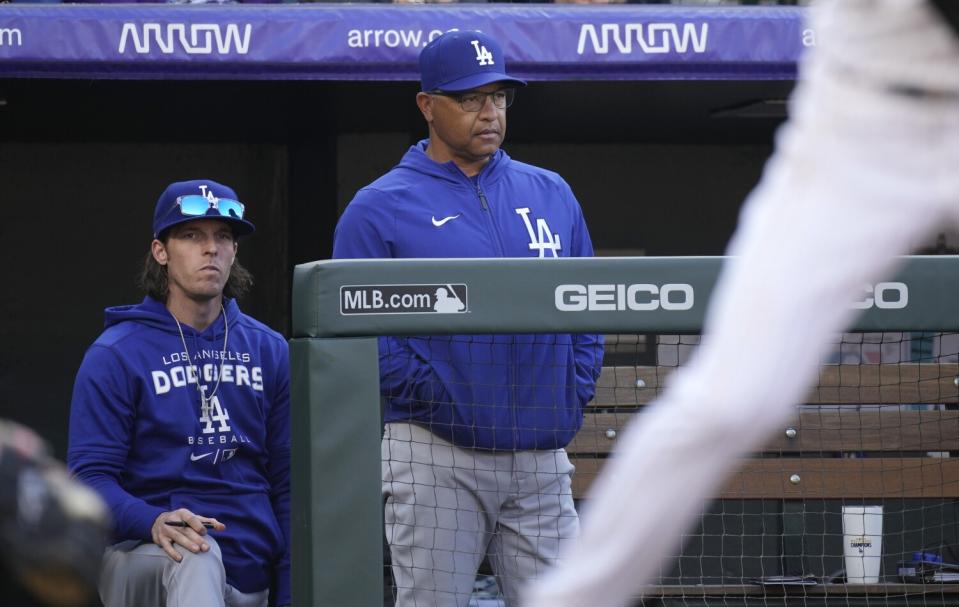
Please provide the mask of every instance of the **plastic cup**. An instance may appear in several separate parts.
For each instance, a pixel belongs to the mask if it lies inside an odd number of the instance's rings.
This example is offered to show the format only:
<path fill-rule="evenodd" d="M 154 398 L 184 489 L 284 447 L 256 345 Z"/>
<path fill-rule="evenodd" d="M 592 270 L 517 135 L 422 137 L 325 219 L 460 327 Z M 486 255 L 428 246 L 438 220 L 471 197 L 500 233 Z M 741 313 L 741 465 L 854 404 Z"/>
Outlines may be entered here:
<path fill-rule="evenodd" d="M 872 506 L 842 506 L 842 513 L 846 580 L 848 584 L 857 584 L 878 583 L 879 579 L 882 550 L 882 531 L 883 509 L 879 504 Z"/>

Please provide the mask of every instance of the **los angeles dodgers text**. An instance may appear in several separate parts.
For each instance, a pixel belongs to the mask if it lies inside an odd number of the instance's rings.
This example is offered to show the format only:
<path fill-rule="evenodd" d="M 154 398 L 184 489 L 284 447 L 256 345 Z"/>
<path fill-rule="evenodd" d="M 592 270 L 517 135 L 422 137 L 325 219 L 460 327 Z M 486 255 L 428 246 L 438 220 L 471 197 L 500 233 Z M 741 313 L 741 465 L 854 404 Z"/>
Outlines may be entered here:
<path fill-rule="evenodd" d="M 222 372 L 220 363 L 208 363 L 199 368 L 204 382 L 208 383 L 217 381 L 236 384 L 238 386 L 248 386 L 257 391 L 263 391 L 263 376 L 261 367 L 257 366 L 251 368 L 240 364 L 222 364 Z M 168 393 L 172 388 L 182 388 L 192 384 L 196 384 L 198 380 L 198 365 L 179 365 L 165 369 L 153 370 L 151 375 L 156 395 Z"/>
<path fill-rule="evenodd" d="M 221 350 L 202 349 L 194 353 L 194 360 L 219 360 L 221 357 Z M 189 355 L 185 352 L 173 352 L 168 356 L 161 356 L 164 365 L 169 365 L 189 361 Z M 245 363 L 251 362 L 251 355 L 246 352 L 240 352 L 230 351 L 225 353 L 224 361 L 235 361 Z"/>

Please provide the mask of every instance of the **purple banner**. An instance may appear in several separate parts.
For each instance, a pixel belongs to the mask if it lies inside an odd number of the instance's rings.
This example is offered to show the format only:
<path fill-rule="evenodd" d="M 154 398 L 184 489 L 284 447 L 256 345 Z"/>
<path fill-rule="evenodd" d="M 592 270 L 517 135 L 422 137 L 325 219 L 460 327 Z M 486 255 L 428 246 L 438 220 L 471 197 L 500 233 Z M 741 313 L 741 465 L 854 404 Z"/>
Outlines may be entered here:
<path fill-rule="evenodd" d="M 0 76 L 78 78 L 418 80 L 416 57 L 429 40 L 450 29 L 479 29 L 500 40 L 515 75 L 531 80 L 784 79 L 795 77 L 797 59 L 814 37 L 803 25 L 803 9 L 785 7 L 713 7 L 558 5 L 274 5 L 6 5 L 0 5 Z"/>

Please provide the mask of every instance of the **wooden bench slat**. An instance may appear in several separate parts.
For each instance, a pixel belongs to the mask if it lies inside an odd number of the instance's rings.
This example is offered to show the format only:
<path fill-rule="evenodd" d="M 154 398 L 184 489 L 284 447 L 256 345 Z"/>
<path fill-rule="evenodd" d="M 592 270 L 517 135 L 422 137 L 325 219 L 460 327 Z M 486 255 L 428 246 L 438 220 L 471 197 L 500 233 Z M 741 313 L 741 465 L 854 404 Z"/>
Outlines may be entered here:
<path fill-rule="evenodd" d="M 765 452 L 784 453 L 806 452 L 810 453 L 876 451 L 942 451 L 959 450 L 959 411 L 859 411 L 837 410 L 804 410 L 761 450 Z M 610 453 L 616 438 L 635 413 L 618 413 L 587 413 L 582 428 L 567 448 L 568 453 Z M 788 438 L 785 431 L 790 426 L 797 431 L 795 438 Z"/>
<path fill-rule="evenodd" d="M 820 370 L 818 383 L 805 401 L 811 404 L 881 404 L 942 402 L 956 399 L 959 395 L 955 380 L 959 372 L 957 363 L 901 363 L 897 364 L 824 365 Z M 593 407 L 639 406 L 650 403 L 666 384 L 669 376 L 678 367 L 614 366 L 604 368 L 598 382 Z M 642 383 L 637 387 L 638 380 Z"/>
<path fill-rule="evenodd" d="M 659 394 L 659 389 L 665 385 L 666 379 L 677 368 L 673 367 L 656 367 L 640 366 L 636 367 L 622 366 L 604 366 L 597 382 L 593 406 L 633 406 L 647 404 Z M 637 386 L 637 379 L 642 383 Z"/>
<path fill-rule="evenodd" d="M 938 452 L 959 450 L 959 411 L 894 409 L 872 410 L 801 408 L 796 418 L 765 446 L 763 453 L 800 454 L 804 456 L 747 460 L 742 470 L 722 489 L 721 498 L 810 498 L 959 497 L 959 458 L 881 456 L 856 459 L 818 456 L 842 452 Z M 959 367 L 956 363 L 903 363 L 895 364 L 827 365 L 820 368 L 818 380 L 805 402 L 811 405 L 854 405 L 958 402 L 959 390 L 956 383 Z M 578 468 L 573 486 L 580 497 L 615 444 L 615 439 L 634 414 L 631 410 L 653 401 L 677 367 L 605 367 L 597 385 L 597 395 L 587 413 L 584 426 L 567 449 Z M 788 426 L 798 431 L 792 439 L 784 433 Z M 802 479 L 796 486 L 788 481 L 794 473 Z"/>
<path fill-rule="evenodd" d="M 746 460 L 741 468 L 724 486 L 717 497 L 728 499 L 846 499 L 899 498 L 959 498 L 959 458 L 918 457 L 904 458 L 883 457 L 854 459 L 838 458 L 786 458 Z M 603 458 L 570 457 L 577 470 L 573 477 L 573 490 L 575 498 L 583 497 L 605 462 Z M 798 473 L 800 480 L 798 484 L 790 483 L 790 477 Z"/>

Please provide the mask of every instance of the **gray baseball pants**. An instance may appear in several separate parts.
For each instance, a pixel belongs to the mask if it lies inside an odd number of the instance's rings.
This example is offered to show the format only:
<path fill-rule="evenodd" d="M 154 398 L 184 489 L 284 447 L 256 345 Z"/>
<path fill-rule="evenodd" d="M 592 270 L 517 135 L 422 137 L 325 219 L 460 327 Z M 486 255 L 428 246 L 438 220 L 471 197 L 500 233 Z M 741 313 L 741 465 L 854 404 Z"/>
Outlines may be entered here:
<path fill-rule="evenodd" d="M 578 535 L 579 523 L 571 492 L 571 476 L 574 469 L 564 450 L 499 452 L 458 448 L 419 426 L 407 423 L 388 423 L 382 443 L 382 467 L 386 533 L 391 552 L 398 607 L 467 606 L 478 568 L 487 555 L 508 605 L 518 605 L 518 588 L 553 564 L 563 545 Z"/>
<path fill-rule="evenodd" d="M 209 534 L 206 539 L 210 546 L 209 552 L 195 554 L 181 547 L 177 548 L 184 557 L 180 563 L 175 562 L 158 546 L 152 542 L 126 541 L 110 546 L 105 552 L 99 585 L 100 597 L 105 607 L 186 607 L 190 606 L 255 607 L 266 607 L 269 594 L 268 589 L 253 593 L 242 593 L 227 583 L 220 548 Z"/>

